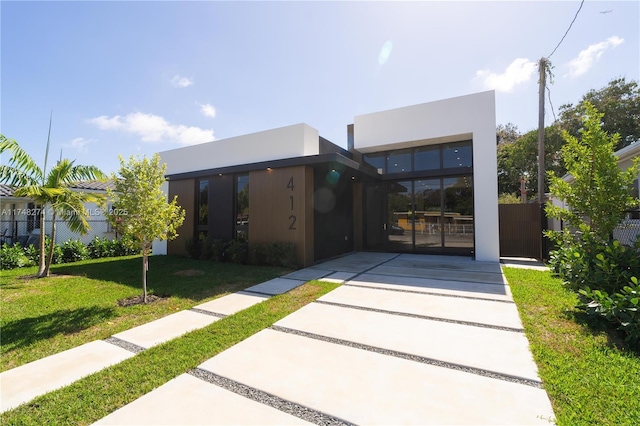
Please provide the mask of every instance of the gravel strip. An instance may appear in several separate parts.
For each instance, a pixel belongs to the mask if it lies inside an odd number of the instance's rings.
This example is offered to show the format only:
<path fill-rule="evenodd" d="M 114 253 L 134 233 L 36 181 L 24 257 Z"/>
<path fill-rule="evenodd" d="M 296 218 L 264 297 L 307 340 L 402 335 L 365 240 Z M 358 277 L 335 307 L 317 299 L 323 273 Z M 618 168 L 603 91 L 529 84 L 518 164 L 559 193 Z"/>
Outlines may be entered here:
<path fill-rule="evenodd" d="M 346 308 L 363 310 L 365 311 L 376 312 L 395 315 L 430 320 L 465 325 L 500 330 L 513 332 L 524 333 L 523 329 L 486 324 L 464 321 L 455 320 L 436 317 L 400 312 L 372 308 L 325 301 L 317 300 L 311 303 L 317 303 Z"/>
<path fill-rule="evenodd" d="M 542 384 L 540 381 L 528 379 L 468 366 L 448 362 L 426 357 L 381 348 L 357 343 L 345 340 L 328 337 L 316 334 L 274 325 L 270 329 L 277 331 L 301 336 L 327 342 L 364 350 L 390 356 L 455 370 L 500 380 L 521 384 L 542 389 Z"/>
<path fill-rule="evenodd" d="M 328 415 L 296 403 L 281 398 L 257 389 L 250 387 L 208 371 L 197 368 L 189 372 L 190 375 L 208 382 L 235 393 L 241 396 L 263 404 L 317 425 L 353 425 L 353 424 L 333 416 Z"/>
<path fill-rule="evenodd" d="M 189 310 L 198 313 L 212 316 L 220 318 L 224 318 L 228 316 L 227 315 L 214 312 L 201 309 L 197 308 L 192 308 Z"/>
<path fill-rule="evenodd" d="M 369 286 L 353 284 L 343 284 L 346 286 L 356 287 L 368 289 L 387 291 L 399 292 L 430 295 L 437 296 L 468 299 L 486 301 L 507 303 L 514 304 L 515 302 L 507 300 L 500 299 L 496 299 L 484 298 L 471 296 L 448 294 L 434 292 L 422 291 L 403 289 L 396 289 L 381 287 Z"/>
<path fill-rule="evenodd" d="M 145 350 L 145 348 L 137 345 L 118 338 L 113 336 L 104 339 L 105 343 L 106 342 L 122 348 L 134 353 L 137 354 Z"/>

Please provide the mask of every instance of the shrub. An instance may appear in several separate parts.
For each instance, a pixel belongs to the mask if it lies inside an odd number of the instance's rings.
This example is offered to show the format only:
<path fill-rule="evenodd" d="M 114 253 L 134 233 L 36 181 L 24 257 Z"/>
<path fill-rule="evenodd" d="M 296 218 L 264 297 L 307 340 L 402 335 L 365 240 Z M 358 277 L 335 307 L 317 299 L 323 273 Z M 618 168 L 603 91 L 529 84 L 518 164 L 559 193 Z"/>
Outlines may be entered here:
<path fill-rule="evenodd" d="M 610 296 L 607 292 L 596 290 L 592 290 L 588 287 L 579 291 L 586 303 L 578 305 L 578 308 L 584 311 L 588 316 L 603 319 L 616 326 L 616 329 L 622 331 L 625 335 L 625 341 L 639 349 L 638 345 L 640 341 L 640 286 L 637 277 L 630 277 L 629 285 L 625 286 L 619 291 Z"/>
<path fill-rule="evenodd" d="M 237 240 L 231 240 L 226 244 L 225 251 L 225 259 L 233 263 L 240 264 L 246 264 L 248 260 L 248 243 Z"/>
<path fill-rule="evenodd" d="M 93 240 L 87 245 L 88 252 L 90 258 L 95 259 L 105 257 L 109 257 L 113 256 L 113 246 L 109 240 L 105 238 L 100 238 L 96 235 Z"/>
<path fill-rule="evenodd" d="M 211 256 L 210 260 L 218 262 L 222 262 L 226 260 L 226 254 L 225 252 L 226 246 L 223 240 L 219 239 L 214 239 L 211 245 Z"/>
<path fill-rule="evenodd" d="M 252 260 L 253 258 L 253 263 L 257 265 L 265 265 L 267 260 L 267 249 L 265 245 L 261 243 L 257 243 L 253 245 L 253 253 Z"/>
<path fill-rule="evenodd" d="M 196 241 L 194 238 L 188 238 L 185 242 L 185 247 L 187 254 L 188 257 L 192 259 L 197 259 L 198 257 L 198 249 Z"/>
<path fill-rule="evenodd" d="M 24 252 L 26 256 L 33 265 L 38 264 L 39 260 L 39 251 L 37 247 L 32 244 L 23 249 Z"/>
<path fill-rule="evenodd" d="M 28 266 L 30 266 L 34 264 L 25 254 L 22 248 L 18 244 L 11 246 L 5 243 L 0 248 L 0 264 L 4 270 L 13 269 Z"/>
<path fill-rule="evenodd" d="M 62 259 L 63 263 L 74 262 L 84 260 L 89 258 L 89 252 L 87 248 L 82 241 L 78 240 L 73 240 L 69 239 L 63 243 L 61 248 L 62 252 Z"/>
<path fill-rule="evenodd" d="M 588 234 L 584 234 L 577 237 L 574 242 L 568 241 L 557 250 L 550 252 L 550 264 L 555 272 L 563 279 L 568 287 L 577 290 L 586 288 L 602 290 L 610 294 L 616 293 L 626 285 L 632 276 L 640 276 L 640 239 L 636 242 L 634 247 L 626 247 L 617 241 L 601 242 L 593 238 Z"/>
<path fill-rule="evenodd" d="M 200 247 L 199 259 L 202 260 L 213 260 L 213 248 L 214 242 L 215 241 L 208 237 L 201 242 Z"/>
<path fill-rule="evenodd" d="M 51 262 L 51 264 L 58 264 L 63 263 L 63 255 L 61 246 L 57 244 L 54 244 L 53 250 L 53 254 Z M 45 236 L 45 256 L 48 256 L 49 252 L 49 249 L 51 242 L 50 238 L 47 236 Z M 38 255 L 38 262 L 39 260 L 39 253 Z"/>
<path fill-rule="evenodd" d="M 273 242 L 267 249 L 266 258 L 266 262 L 268 265 L 288 267 L 289 268 L 297 268 L 297 258 L 295 246 L 293 243 Z"/>

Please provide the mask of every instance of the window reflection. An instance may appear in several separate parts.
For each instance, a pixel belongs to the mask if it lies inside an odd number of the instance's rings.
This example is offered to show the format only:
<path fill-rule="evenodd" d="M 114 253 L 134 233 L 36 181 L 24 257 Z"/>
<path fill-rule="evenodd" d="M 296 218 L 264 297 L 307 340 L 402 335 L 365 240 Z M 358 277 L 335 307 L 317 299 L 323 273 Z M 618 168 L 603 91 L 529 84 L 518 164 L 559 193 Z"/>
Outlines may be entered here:
<path fill-rule="evenodd" d="M 235 207 L 236 217 L 236 238 L 244 241 L 248 240 L 249 221 L 249 175 L 238 175 L 236 182 L 236 203 Z"/>
<path fill-rule="evenodd" d="M 443 168 L 454 168 L 465 167 L 472 168 L 472 148 L 471 143 L 467 141 L 468 142 L 457 142 L 443 145 Z"/>
<path fill-rule="evenodd" d="M 387 159 L 387 173 L 395 173 L 412 172 L 412 154 L 411 150 L 398 150 L 389 152 Z"/>
<path fill-rule="evenodd" d="M 208 179 L 203 179 L 199 181 L 198 206 L 198 225 L 208 225 L 208 193 L 209 183 Z"/>

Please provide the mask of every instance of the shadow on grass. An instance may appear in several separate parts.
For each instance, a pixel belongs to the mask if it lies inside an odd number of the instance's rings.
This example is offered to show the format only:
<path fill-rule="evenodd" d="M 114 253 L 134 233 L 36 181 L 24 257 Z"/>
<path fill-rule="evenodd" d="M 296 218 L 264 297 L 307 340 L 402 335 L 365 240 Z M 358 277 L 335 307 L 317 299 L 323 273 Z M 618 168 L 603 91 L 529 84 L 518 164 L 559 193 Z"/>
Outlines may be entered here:
<path fill-rule="evenodd" d="M 53 337 L 59 334 L 70 334 L 78 332 L 100 323 L 117 315 L 115 308 L 106 308 L 94 306 L 94 307 L 74 309 L 73 310 L 67 309 L 36 317 L 32 317 L 8 322 L 2 327 L 2 344 L 4 351 L 9 351 L 19 349 L 41 340 L 45 340 Z"/>
<path fill-rule="evenodd" d="M 605 335 L 607 339 L 607 346 L 611 348 L 615 348 L 631 356 L 636 357 L 640 356 L 640 341 L 634 348 L 630 343 L 625 341 L 625 335 L 622 331 L 618 330 L 611 324 L 597 317 L 592 317 L 581 311 L 573 310 L 565 312 L 565 317 L 570 320 L 580 325 L 593 336 L 598 336 Z"/>
<path fill-rule="evenodd" d="M 149 269 L 147 277 L 147 287 L 149 292 L 190 299 L 196 301 L 215 296 L 223 293 L 241 290 L 245 288 L 268 280 L 289 272 L 286 268 L 211 262 L 172 256 L 150 256 L 149 261 Z M 142 257 L 124 259 L 111 259 L 100 262 L 60 265 L 55 268 L 54 273 L 80 276 L 103 281 L 110 281 L 125 285 L 142 290 Z"/>

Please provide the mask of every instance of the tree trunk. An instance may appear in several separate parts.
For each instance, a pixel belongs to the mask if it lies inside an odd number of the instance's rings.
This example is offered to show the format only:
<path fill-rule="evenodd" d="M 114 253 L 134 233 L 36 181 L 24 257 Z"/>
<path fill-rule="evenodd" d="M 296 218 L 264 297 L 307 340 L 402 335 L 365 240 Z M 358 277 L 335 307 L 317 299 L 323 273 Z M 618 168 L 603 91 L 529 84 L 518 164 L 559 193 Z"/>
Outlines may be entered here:
<path fill-rule="evenodd" d="M 45 246 L 45 209 L 46 205 L 42 205 L 40 212 L 40 228 L 39 251 L 39 269 L 37 277 L 40 278 L 45 276 L 45 257 L 46 253 Z"/>
<path fill-rule="evenodd" d="M 146 287 L 147 281 L 148 259 L 147 249 L 143 249 L 143 270 L 142 277 L 143 297 L 143 301 L 146 305 L 147 301 L 147 285 Z"/>
<path fill-rule="evenodd" d="M 49 250 L 47 257 L 47 261 L 45 265 L 44 276 L 48 277 L 50 274 L 50 267 L 52 262 L 53 254 L 55 246 L 56 228 L 56 214 L 55 209 L 52 214 L 52 225 L 51 238 Z"/>

